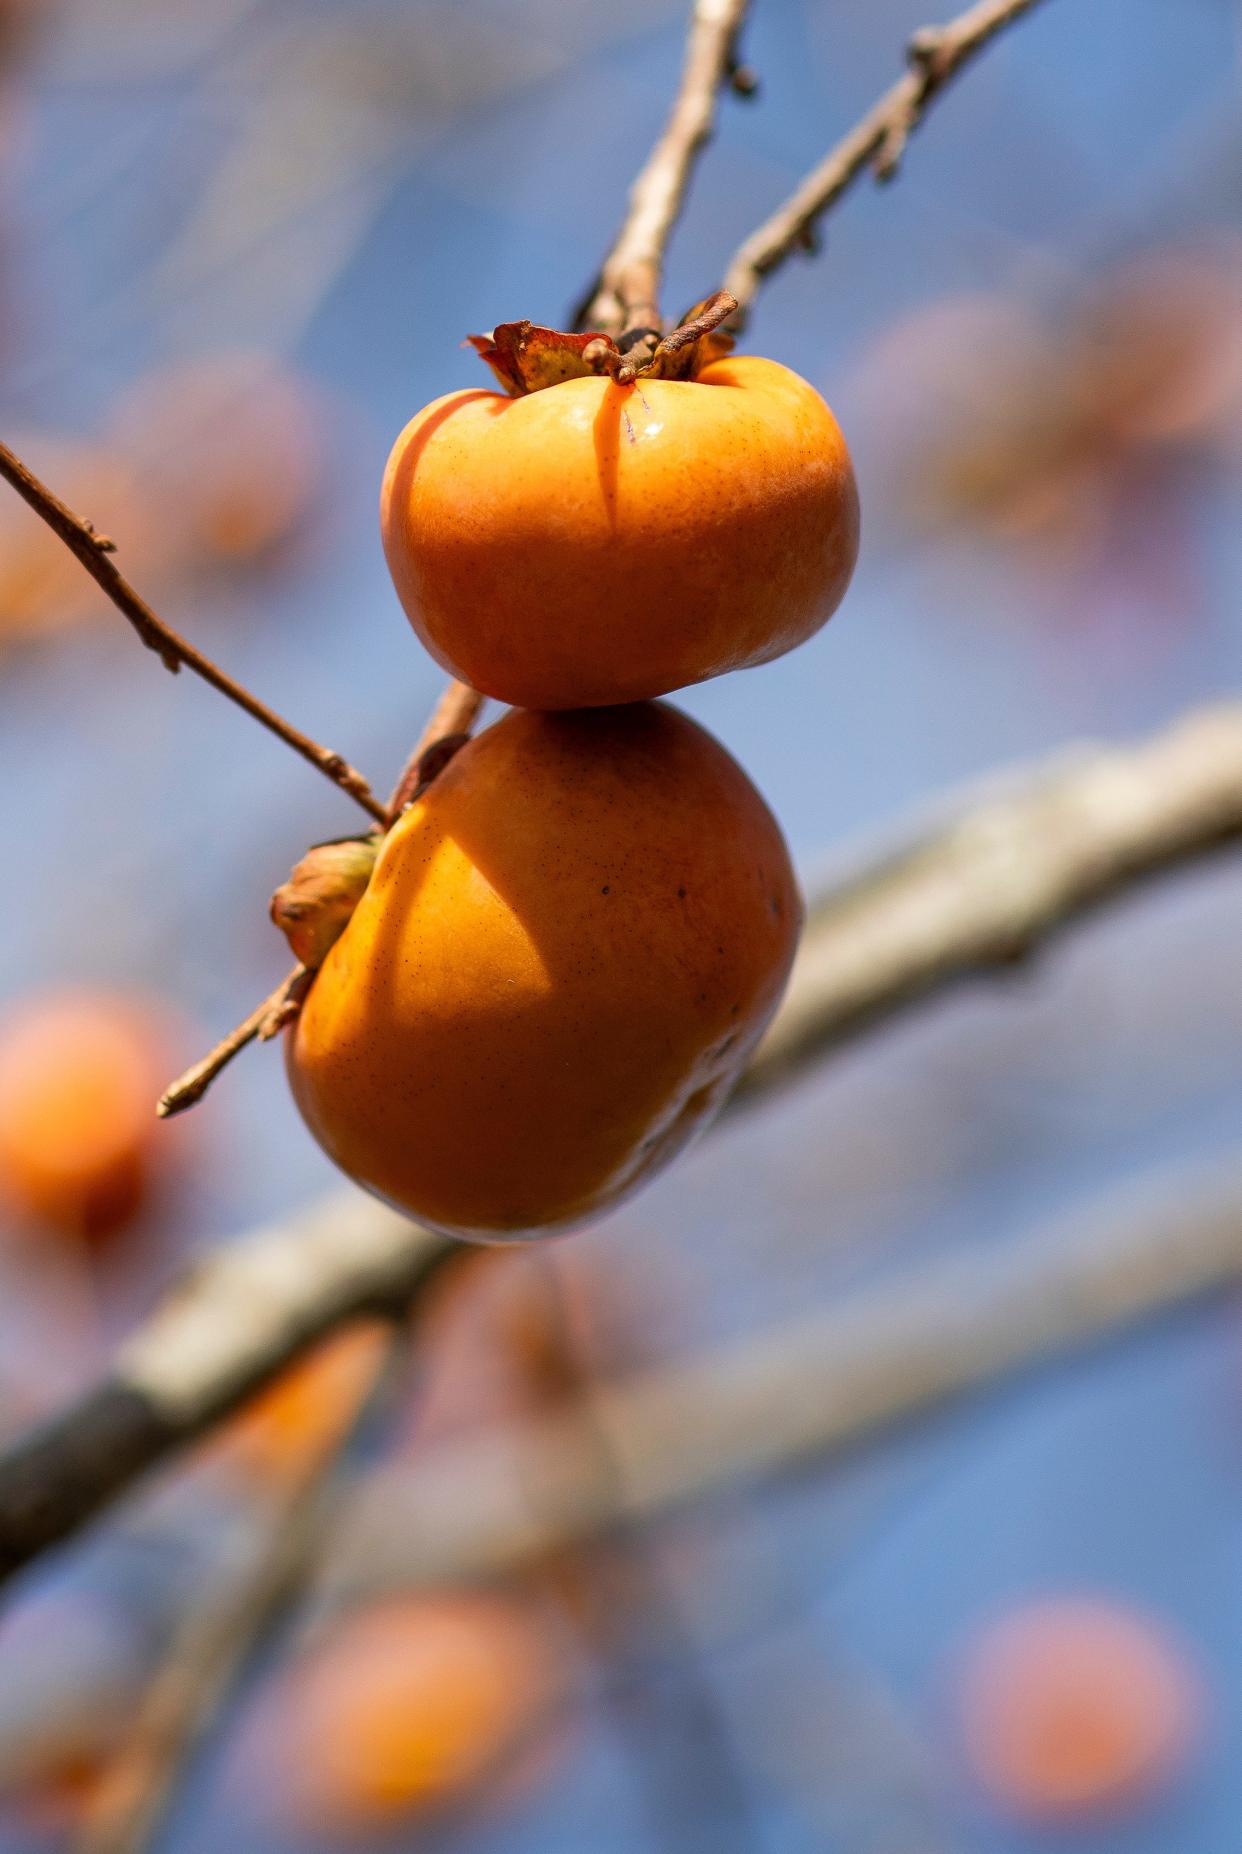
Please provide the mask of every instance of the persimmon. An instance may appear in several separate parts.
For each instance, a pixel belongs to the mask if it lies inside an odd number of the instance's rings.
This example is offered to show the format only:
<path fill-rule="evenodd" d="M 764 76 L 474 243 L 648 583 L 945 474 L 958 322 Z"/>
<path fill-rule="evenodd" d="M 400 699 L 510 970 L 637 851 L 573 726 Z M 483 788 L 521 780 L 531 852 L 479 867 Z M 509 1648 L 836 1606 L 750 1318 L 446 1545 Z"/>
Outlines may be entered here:
<path fill-rule="evenodd" d="M 107 991 L 69 989 L 30 997 L 0 1025 L 0 1191 L 18 1211 L 40 1225 L 90 1240 L 103 1240 L 117 1233 L 141 1208 L 153 1173 L 156 1124 L 152 1103 L 161 1086 L 167 1063 L 158 1009 L 147 1001 Z"/>
<path fill-rule="evenodd" d="M 979 1779 L 996 1800 L 1017 1815 L 1036 1820 L 1066 1820 L 1118 1811 L 1143 1800 L 1161 1787 L 1182 1760 L 1198 1711 L 1196 1684 L 1179 1648 L 1156 1623 L 1118 1603 L 1091 1598 L 1049 1598 L 1024 1606 L 999 1619 L 974 1643 L 964 1670 L 962 1704 L 966 1748 Z"/>
<path fill-rule="evenodd" d="M 708 363 L 695 379 L 641 378 L 626 386 L 592 375 L 565 379 L 516 399 L 491 391 L 460 391 L 431 403 L 406 426 L 390 455 L 380 503 L 384 547 L 399 597 L 419 637 L 439 663 L 489 696 L 530 708 L 576 708 L 641 700 L 779 656 L 811 636 L 837 608 L 850 578 L 858 549 L 858 502 L 850 456 L 832 412 L 813 386 L 782 365 L 758 357 L 732 357 Z"/>
<path fill-rule="evenodd" d="M 379 1827 L 399 1815 L 445 1805 L 525 1747 L 559 1681 L 556 1659 L 526 1604 L 498 1594 L 463 1590 L 381 1602 L 342 1623 L 290 1670 L 272 1710 L 285 1803 L 298 1818 L 333 1827 Z"/>
<path fill-rule="evenodd" d="M 305 1119 L 331 1157 L 361 1184 L 433 1226 L 457 1235 L 502 1239 L 579 1223 L 609 1208 L 671 1158 L 720 1106 L 780 999 L 794 951 L 801 907 L 786 847 L 774 818 L 740 767 L 704 730 L 669 706 L 647 704 L 556 714 L 513 710 L 462 749 L 384 840 L 368 889 L 320 968 L 286 1044 L 292 1089 Z"/>
<path fill-rule="evenodd" d="M 384 1323 L 370 1320 L 352 1324 L 331 1336 L 302 1359 L 289 1366 L 273 1382 L 246 1403 L 238 1415 L 219 1433 L 212 1446 L 225 1460 L 268 1486 L 300 1473 L 332 1443 L 344 1439 L 371 1386 L 388 1340 Z"/>

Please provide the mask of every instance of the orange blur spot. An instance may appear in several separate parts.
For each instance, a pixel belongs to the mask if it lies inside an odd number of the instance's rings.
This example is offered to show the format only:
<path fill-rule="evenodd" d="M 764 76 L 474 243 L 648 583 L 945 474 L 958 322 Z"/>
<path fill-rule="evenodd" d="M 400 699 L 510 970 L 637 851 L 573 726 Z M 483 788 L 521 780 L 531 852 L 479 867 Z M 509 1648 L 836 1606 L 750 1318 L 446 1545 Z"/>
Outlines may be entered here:
<path fill-rule="evenodd" d="M 1197 1711 L 1196 1682 L 1181 1650 L 1149 1618 L 1108 1601 L 1054 1597 L 1014 1611 L 990 1627 L 973 1645 L 963 1676 L 961 1706 L 966 1752 L 979 1780 L 995 1801 L 1018 1815 L 1040 1820 L 1068 1819 L 1122 1810 L 1157 1791 L 1174 1776 L 1191 1742 Z"/>
<path fill-rule="evenodd" d="M 378 1605 L 345 1621 L 288 1676 L 277 1711 L 282 1796 L 299 1819 L 317 1824 L 375 1825 L 401 1814 L 442 1805 L 480 1784 L 487 1791 L 531 1738 L 553 1688 L 553 1657 L 531 1613 L 517 1600 L 480 1592 L 408 1598 Z"/>
<path fill-rule="evenodd" d="M 118 1233 L 139 1212 L 147 1193 L 157 1129 L 154 1104 L 167 1076 L 157 1013 L 149 1003 L 104 992 L 68 990 L 29 999 L 0 1024 L 0 1188 L 19 1212 L 48 1228 L 91 1240 L 103 1240 Z"/>
<path fill-rule="evenodd" d="M 379 1321 L 369 1321 L 344 1328 L 286 1371 L 248 1403 L 213 1445 L 226 1460 L 257 1476 L 295 1475 L 346 1434 L 371 1388 L 387 1342 L 387 1328 Z"/>

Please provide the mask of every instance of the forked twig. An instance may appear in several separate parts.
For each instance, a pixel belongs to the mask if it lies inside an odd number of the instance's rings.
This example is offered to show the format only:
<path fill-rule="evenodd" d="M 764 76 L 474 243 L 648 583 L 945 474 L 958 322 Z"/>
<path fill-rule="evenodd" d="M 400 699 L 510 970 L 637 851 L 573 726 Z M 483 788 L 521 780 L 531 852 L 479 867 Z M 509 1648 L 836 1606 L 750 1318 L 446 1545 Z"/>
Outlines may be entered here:
<path fill-rule="evenodd" d="M 981 0 L 942 27 L 926 28 L 914 36 L 908 48 L 910 68 L 802 181 L 790 198 L 740 246 L 727 267 L 723 285 L 740 304 L 734 325 L 744 323 L 762 281 L 795 251 L 815 249 L 815 229 L 821 217 L 862 173 L 870 169 L 882 181 L 895 175 L 908 140 L 932 102 L 953 76 L 1001 31 L 1037 5 L 1040 0 Z"/>

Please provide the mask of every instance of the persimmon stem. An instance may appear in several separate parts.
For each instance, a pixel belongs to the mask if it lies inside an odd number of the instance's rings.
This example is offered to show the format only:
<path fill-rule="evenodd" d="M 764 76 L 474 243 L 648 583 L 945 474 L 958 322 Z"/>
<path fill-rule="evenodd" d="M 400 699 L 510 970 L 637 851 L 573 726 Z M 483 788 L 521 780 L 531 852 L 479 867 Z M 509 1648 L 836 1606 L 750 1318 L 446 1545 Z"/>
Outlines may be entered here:
<path fill-rule="evenodd" d="M 741 244 L 727 267 L 723 285 L 740 304 L 733 325 L 742 326 L 763 281 L 796 251 L 815 251 L 817 224 L 854 181 L 870 170 L 881 182 L 894 178 L 909 138 L 935 98 L 960 69 L 1005 28 L 1033 9 L 1040 0 L 981 0 L 943 26 L 922 29 L 907 45 L 909 68 L 807 176 L 778 210 Z"/>
<path fill-rule="evenodd" d="M 684 203 L 697 158 L 711 137 L 719 92 L 725 85 L 738 89 L 737 41 L 750 0 L 696 0 L 691 20 L 685 60 L 678 91 L 663 130 L 630 191 L 625 219 L 575 325 L 617 336 L 634 327 L 663 331 L 659 301 L 665 251 Z M 738 94 L 750 94 L 755 85 L 746 72 Z"/>
<path fill-rule="evenodd" d="M 388 802 L 386 822 L 391 825 L 422 788 L 431 781 L 456 750 L 469 736 L 487 699 L 463 681 L 455 679 L 448 683 L 420 737 L 410 755 Z"/>
<path fill-rule="evenodd" d="M 0 474 L 64 543 L 134 629 L 142 643 L 157 654 L 170 673 L 187 668 L 234 703 L 340 787 L 377 821 L 384 822 L 384 809 L 364 776 L 339 754 L 319 744 L 276 713 L 173 630 L 153 610 L 122 575 L 111 558 L 115 544 L 62 503 L 9 448 L 0 443 Z"/>

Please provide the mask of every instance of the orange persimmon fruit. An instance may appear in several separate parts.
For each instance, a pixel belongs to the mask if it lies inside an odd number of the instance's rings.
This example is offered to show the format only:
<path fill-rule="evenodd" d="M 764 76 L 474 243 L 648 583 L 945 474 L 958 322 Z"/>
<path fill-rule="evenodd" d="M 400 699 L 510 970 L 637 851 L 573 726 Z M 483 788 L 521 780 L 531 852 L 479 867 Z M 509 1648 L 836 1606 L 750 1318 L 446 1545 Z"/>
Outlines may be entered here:
<path fill-rule="evenodd" d="M 1160 1790 L 1182 1762 L 1200 1710 L 1197 1684 L 1184 1654 L 1158 1623 L 1112 1599 L 1053 1596 L 1024 1605 L 996 1620 L 973 1645 L 963 1672 L 961 1702 L 966 1749 L 977 1776 L 994 1800 L 1018 1817 L 1053 1823 L 1110 1814 L 1140 1805 Z"/>
<path fill-rule="evenodd" d="M 673 1156 L 720 1106 L 778 1003 L 792 961 L 802 909 L 781 830 L 742 769 L 701 727 L 665 704 L 553 713 L 513 710 L 466 746 L 388 834 L 359 907 L 322 964 L 286 1044 L 292 1090 L 305 1119 L 331 1157 L 358 1183 L 447 1233 L 497 1240 L 578 1224 L 615 1204 Z"/>
<path fill-rule="evenodd" d="M 460 391 L 431 403 L 406 426 L 391 453 L 381 497 L 382 540 L 398 594 L 419 637 L 442 666 L 491 697 L 529 708 L 559 709 L 634 702 L 777 657 L 810 637 L 836 610 L 850 578 L 858 551 L 858 502 L 850 456 L 831 410 L 811 384 L 775 361 L 733 356 L 707 365 L 695 380 L 642 378 L 627 386 L 596 376 L 570 378 L 515 399 L 493 391 Z"/>
<path fill-rule="evenodd" d="M 388 1343 L 387 1326 L 379 1320 L 363 1320 L 340 1329 L 286 1369 L 245 1404 L 237 1415 L 217 1432 L 209 1445 L 216 1455 L 267 1489 L 278 1488 L 321 1458 L 325 1448 L 345 1440 L 374 1382 Z"/>
<path fill-rule="evenodd" d="M 148 1001 L 103 990 L 70 989 L 28 997 L 0 1027 L 0 1192 L 17 1211 L 38 1225 L 89 1240 L 103 1240 L 118 1233 L 140 1210 L 156 1165 L 154 1101 L 164 1079 L 167 1060 L 160 1011 Z"/>
<path fill-rule="evenodd" d="M 341 1623 L 289 1670 L 272 1710 L 283 1797 L 294 1815 L 320 1827 L 379 1827 L 403 1814 L 443 1806 L 519 1757 L 560 1682 L 556 1659 L 533 1614 L 519 1600 L 481 1591 L 447 1591 L 381 1602 Z"/>

